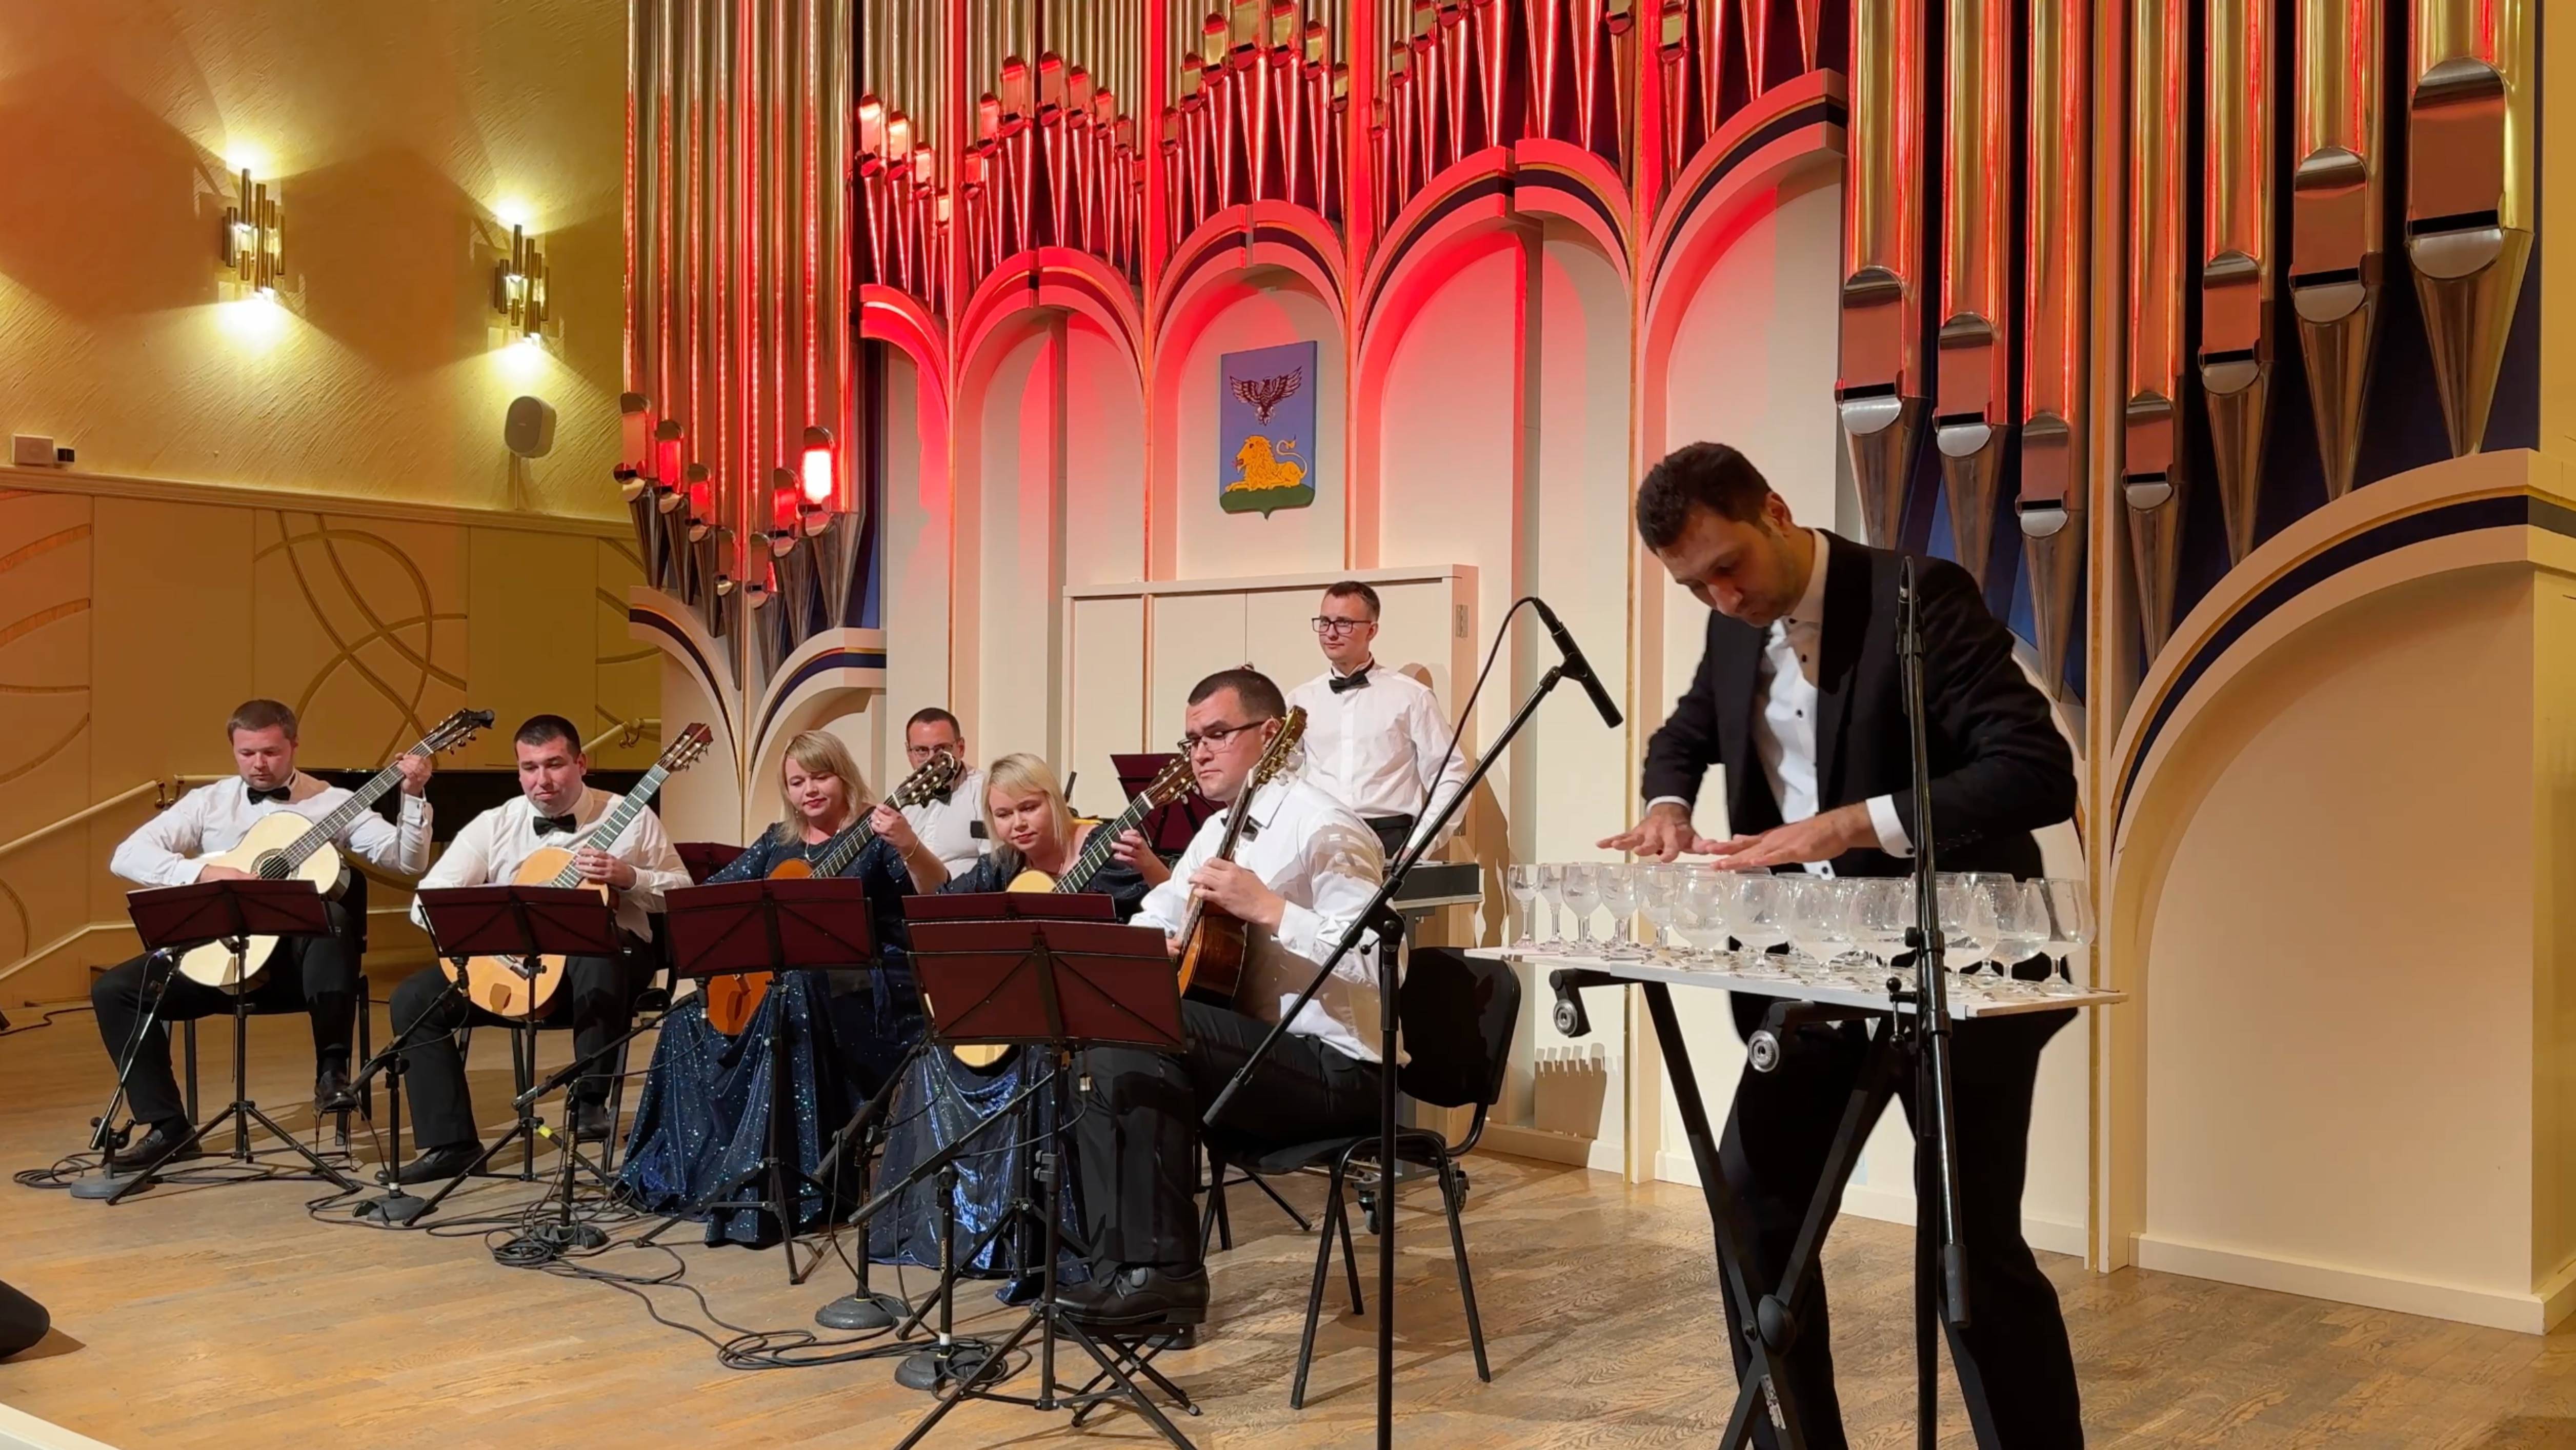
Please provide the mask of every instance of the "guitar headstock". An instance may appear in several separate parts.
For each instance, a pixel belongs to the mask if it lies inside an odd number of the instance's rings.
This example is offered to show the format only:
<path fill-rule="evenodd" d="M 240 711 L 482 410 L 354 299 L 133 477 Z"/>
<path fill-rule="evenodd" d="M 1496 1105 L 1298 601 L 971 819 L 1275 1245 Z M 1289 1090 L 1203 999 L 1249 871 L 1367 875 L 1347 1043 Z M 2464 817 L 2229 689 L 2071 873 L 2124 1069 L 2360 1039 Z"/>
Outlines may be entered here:
<path fill-rule="evenodd" d="M 948 794 L 964 771 L 961 764 L 952 754 L 942 751 L 935 754 L 896 788 L 889 801 L 898 808 L 922 804 Z"/>
<path fill-rule="evenodd" d="M 712 732 L 705 724 L 693 722 L 682 730 L 657 759 L 656 766 L 667 774 L 684 771 L 699 760 L 712 743 Z"/>
<path fill-rule="evenodd" d="M 1195 776 L 1186 757 L 1176 757 L 1169 762 L 1137 793 L 1136 799 L 1146 810 L 1157 809 L 1169 805 L 1185 797 L 1195 786 Z"/>
<path fill-rule="evenodd" d="M 1281 772 L 1301 741 L 1307 720 L 1306 710 L 1301 706 L 1290 708 L 1279 732 L 1274 736 L 1253 769 L 1245 790 L 1254 790 L 1269 782 Z"/>
<path fill-rule="evenodd" d="M 409 754 L 431 756 L 460 749 L 478 733 L 491 727 L 495 719 L 494 711 L 461 709 L 452 713 L 426 734 Z"/>

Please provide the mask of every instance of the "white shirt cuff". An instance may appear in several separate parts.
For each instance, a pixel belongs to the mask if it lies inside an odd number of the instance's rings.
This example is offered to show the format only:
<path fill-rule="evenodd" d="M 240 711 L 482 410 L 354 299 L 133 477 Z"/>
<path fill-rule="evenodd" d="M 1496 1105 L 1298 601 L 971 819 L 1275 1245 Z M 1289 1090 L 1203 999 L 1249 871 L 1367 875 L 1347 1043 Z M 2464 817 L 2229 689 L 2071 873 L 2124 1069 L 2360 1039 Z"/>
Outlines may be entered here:
<path fill-rule="evenodd" d="M 1665 796 L 1650 799 L 1646 803 L 1646 810 L 1651 811 L 1655 806 L 1666 803 L 1671 803 L 1683 806 L 1687 814 L 1693 803 L 1681 797 Z"/>
<path fill-rule="evenodd" d="M 398 793 L 400 819 L 406 823 L 427 818 L 428 804 L 424 796 L 415 796 L 405 792 Z"/>
<path fill-rule="evenodd" d="M 1871 798 L 1865 803 L 1882 851 L 1892 856 L 1906 858 L 1912 855 L 1911 843 L 1895 808 L 1892 795 L 1880 795 Z"/>

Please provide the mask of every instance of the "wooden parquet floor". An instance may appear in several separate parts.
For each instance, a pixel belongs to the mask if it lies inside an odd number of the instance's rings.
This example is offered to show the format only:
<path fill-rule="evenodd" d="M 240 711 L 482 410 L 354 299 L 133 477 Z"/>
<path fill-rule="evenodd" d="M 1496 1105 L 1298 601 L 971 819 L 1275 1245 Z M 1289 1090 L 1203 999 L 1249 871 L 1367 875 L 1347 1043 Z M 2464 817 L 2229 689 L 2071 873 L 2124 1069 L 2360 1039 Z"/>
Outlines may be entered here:
<path fill-rule="evenodd" d="M 929 1402 L 892 1384 L 890 1362 L 751 1372 L 724 1369 L 709 1344 L 647 1314 L 728 1336 L 682 1288 L 635 1290 L 499 1266 L 478 1239 L 321 1224 L 306 1215 L 312 1184 L 165 1186 L 117 1208 L 0 1184 L 0 1274 L 51 1307 L 58 1331 L 34 1353 L 0 1366 L 0 1401 L 120 1447 L 438 1444 L 647 1450 L 668 1445 L 891 1447 Z M 1437 1217 L 1409 1210 L 1400 1223 L 1398 1443 L 1412 1450 L 1710 1445 L 1732 1397 L 1696 1191 L 1486 1156 L 1476 1159 L 1468 1228 L 1496 1379 L 1476 1382 Z M 2091 1276 L 2074 1260 L 2048 1259 L 2075 1339 L 2091 1445 L 2500 1449 L 2576 1445 L 2576 1335 L 2528 1337 L 2151 1273 Z M 1183 1428 L 1208 1449 L 1366 1444 L 1372 1421 L 1373 1322 L 1346 1313 L 1326 1321 L 1307 1409 L 1286 1406 L 1313 1242 L 1247 1192 L 1236 1199 L 1237 1248 L 1212 1262 L 1219 1300 L 1203 1347 L 1164 1362 L 1205 1408 Z M 1838 1364 L 1854 1446 L 1912 1444 L 1907 1231 L 1849 1219 L 1828 1250 Z M 85 1013 L 0 1042 L 0 1163 L 38 1167 L 77 1145 L 109 1082 L 93 1027 Z M 747 1328 L 805 1328 L 837 1271 L 790 1289 L 776 1254 L 703 1247 L 685 1233 L 679 1257 L 716 1316 Z M 1144 1445 L 1152 1434 L 1126 1413 L 1077 1432 L 1058 1414 L 982 1404 L 959 1410 L 929 1442 L 935 1446 Z M 291 1126 L 309 1127 L 309 1064 L 295 1023 L 254 1021 L 252 1091 Z M 478 1044 L 476 1086 L 487 1121 L 504 1114 L 508 1062 L 497 1040 Z M 493 1183 L 451 1201 L 463 1215 L 502 1212 L 530 1196 L 523 1185 Z M 998 1333 L 1017 1318 L 975 1288 L 960 1296 L 970 1332 Z M 629 1274 L 661 1273 L 670 1258 L 620 1247 L 591 1263 Z M 227 1080 L 226 1033 L 210 1023 L 207 1086 Z M 1970 1443 L 1954 1391 L 1946 1396 L 1946 1445 Z M 546 1034 L 549 1063 L 565 1053 L 561 1034 Z"/>

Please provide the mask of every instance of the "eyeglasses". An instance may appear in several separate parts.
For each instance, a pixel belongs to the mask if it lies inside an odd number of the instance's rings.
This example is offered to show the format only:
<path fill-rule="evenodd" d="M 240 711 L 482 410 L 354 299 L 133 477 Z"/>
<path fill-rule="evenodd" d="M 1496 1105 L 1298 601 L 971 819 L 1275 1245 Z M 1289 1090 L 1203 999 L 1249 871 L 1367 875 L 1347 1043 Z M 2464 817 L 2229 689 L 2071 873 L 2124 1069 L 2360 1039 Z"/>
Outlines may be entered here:
<path fill-rule="evenodd" d="M 1198 734 L 1186 734 L 1176 743 L 1178 752 L 1184 756 L 1192 755 L 1203 745 L 1212 752 L 1223 748 L 1228 741 L 1241 733 L 1256 729 L 1269 721 L 1265 719 L 1229 726 L 1212 727 Z"/>
<path fill-rule="evenodd" d="M 1328 636 L 1349 634 L 1365 627 L 1372 627 L 1376 621 L 1365 620 L 1339 619 L 1321 616 L 1316 616 L 1309 621 L 1315 633 Z"/>
<path fill-rule="evenodd" d="M 952 754 L 952 747 L 943 744 L 926 746 L 918 745 L 907 745 L 907 755 L 910 760 L 916 762 L 925 762 L 934 756 Z"/>

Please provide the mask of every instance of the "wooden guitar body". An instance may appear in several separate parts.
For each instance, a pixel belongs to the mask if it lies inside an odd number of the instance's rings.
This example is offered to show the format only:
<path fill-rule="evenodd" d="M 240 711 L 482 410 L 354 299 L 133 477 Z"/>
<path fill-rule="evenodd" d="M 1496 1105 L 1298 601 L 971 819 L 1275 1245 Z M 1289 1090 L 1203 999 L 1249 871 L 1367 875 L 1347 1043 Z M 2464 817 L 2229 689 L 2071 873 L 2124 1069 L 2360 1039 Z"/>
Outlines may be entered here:
<path fill-rule="evenodd" d="M 309 881 L 326 896 L 337 894 L 345 864 L 336 847 L 320 845 L 290 870 L 277 865 L 263 870 L 263 858 L 282 854 L 313 828 L 314 823 L 300 814 L 277 810 L 258 819 L 242 842 L 230 850 L 204 859 L 199 864 L 223 865 L 258 876 Z M 179 960 L 179 973 L 197 983 L 230 991 L 244 990 L 255 985 L 280 939 L 270 936 L 250 936 L 237 973 L 231 953 L 218 943 L 208 943 L 184 953 Z"/>
<path fill-rule="evenodd" d="M 464 992 L 474 1005 L 505 1018 L 532 1019 L 547 1010 L 562 976 L 565 958 L 556 954 L 529 959 L 506 957 L 474 957 L 464 968 Z M 560 847 L 544 847 L 532 853 L 513 874 L 510 885 L 548 886 L 570 866 L 574 852 Z M 441 959 L 442 969 L 453 982 L 459 977 L 453 960 Z M 606 899 L 607 887 L 596 888 Z"/>
<path fill-rule="evenodd" d="M 1248 955 L 1247 925 L 1239 919 L 1213 907 L 1206 909 L 1188 939 L 1178 969 L 1180 994 L 1185 998 L 1231 1008 L 1239 991 Z"/>
<path fill-rule="evenodd" d="M 702 986 L 708 1023 L 727 1036 L 738 1035 L 748 1028 L 769 990 L 773 973 L 752 972 L 706 978 Z M 801 857 L 791 857 L 777 862 L 766 874 L 766 879 L 809 879 L 814 875 L 810 863 Z"/>

